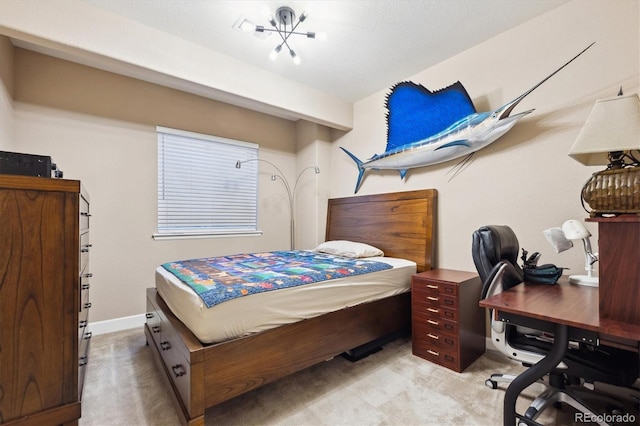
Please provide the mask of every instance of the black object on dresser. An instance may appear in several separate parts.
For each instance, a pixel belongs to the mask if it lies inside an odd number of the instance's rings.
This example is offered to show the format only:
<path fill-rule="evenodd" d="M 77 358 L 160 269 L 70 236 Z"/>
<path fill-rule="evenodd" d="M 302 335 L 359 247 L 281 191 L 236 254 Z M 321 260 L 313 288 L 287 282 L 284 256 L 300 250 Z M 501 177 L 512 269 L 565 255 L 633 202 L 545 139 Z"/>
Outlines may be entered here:
<path fill-rule="evenodd" d="M 88 259 L 89 199 L 79 181 L 0 174 L 0 423 L 23 424 L 77 424 L 81 413 L 80 399 L 87 360 L 90 334 L 87 330 L 88 310 Z"/>
<path fill-rule="evenodd" d="M 461 372 L 485 352 L 485 312 L 478 306 L 482 284 L 476 273 L 443 269 L 436 269 L 412 275 L 412 346 L 413 354 L 458 372 Z"/>

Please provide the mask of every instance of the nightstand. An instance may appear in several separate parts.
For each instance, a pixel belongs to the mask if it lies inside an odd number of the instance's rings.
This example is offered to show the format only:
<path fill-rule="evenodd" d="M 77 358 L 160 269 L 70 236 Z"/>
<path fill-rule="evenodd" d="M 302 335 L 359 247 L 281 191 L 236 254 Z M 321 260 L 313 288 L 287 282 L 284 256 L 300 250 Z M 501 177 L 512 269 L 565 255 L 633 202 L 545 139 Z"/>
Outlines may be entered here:
<path fill-rule="evenodd" d="M 485 352 L 485 312 L 479 305 L 482 283 L 477 273 L 443 269 L 436 269 L 412 275 L 412 348 L 413 354 L 460 373 Z"/>

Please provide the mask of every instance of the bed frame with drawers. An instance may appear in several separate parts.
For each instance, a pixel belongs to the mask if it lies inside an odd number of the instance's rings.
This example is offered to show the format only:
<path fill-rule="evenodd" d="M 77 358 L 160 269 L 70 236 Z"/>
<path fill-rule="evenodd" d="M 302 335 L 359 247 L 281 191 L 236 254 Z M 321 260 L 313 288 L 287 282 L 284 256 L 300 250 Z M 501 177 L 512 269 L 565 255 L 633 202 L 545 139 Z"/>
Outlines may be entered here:
<path fill-rule="evenodd" d="M 331 358 L 342 353 L 364 348 L 372 342 L 410 330 L 410 292 L 344 309 L 251 335 L 216 344 L 202 344 L 172 313 L 153 287 L 147 291 L 147 318 L 145 332 L 156 361 L 175 398 L 183 423 L 191 425 L 204 425 L 205 409 L 253 389 Z M 350 240 L 370 244 L 384 250 L 385 256 L 404 258 L 416 262 L 418 272 L 431 269 L 435 242 L 434 234 L 437 193 L 435 189 L 330 199 L 328 203 L 326 240 Z"/>

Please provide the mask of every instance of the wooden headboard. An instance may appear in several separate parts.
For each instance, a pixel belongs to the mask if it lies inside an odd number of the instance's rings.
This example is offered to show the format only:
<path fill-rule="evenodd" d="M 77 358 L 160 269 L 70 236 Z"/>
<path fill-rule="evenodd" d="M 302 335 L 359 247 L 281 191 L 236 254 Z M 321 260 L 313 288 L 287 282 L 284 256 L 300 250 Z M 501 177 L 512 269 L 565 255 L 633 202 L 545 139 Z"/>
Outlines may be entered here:
<path fill-rule="evenodd" d="M 416 262 L 418 272 L 431 269 L 435 245 L 435 220 L 437 193 L 435 189 L 328 199 L 326 240 L 348 240 L 370 244 L 383 250 L 386 256 L 404 258 Z"/>

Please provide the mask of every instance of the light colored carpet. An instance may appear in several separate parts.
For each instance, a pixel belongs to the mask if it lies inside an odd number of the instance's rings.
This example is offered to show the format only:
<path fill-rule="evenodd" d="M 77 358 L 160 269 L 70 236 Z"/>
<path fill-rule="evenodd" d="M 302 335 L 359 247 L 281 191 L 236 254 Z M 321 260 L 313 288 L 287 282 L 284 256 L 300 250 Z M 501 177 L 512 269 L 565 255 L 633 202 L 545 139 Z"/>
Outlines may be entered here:
<path fill-rule="evenodd" d="M 355 363 L 337 357 L 208 409 L 205 416 L 206 425 L 484 425 L 502 425 L 502 405 L 505 386 L 493 391 L 483 384 L 492 372 L 519 373 L 524 368 L 494 352 L 486 353 L 462 373 L 457 373 L 412 355 L 410 338 L 403 338 L 386 345 L 383 350 Z M 139 425 L 178 425 L 178 418 L 167 387 L 163 384 L 144 335 L 143 328 L 96 336 L 92 340 L 83 398 L 80 426 Z M 561 410 L 549 409 L 537 420 L 544 424 L 573 425 L 573 412 L 569 406 Z M 522 413 L 543 387 L 535 383 L 518 400 L 518 410 Z"/>

